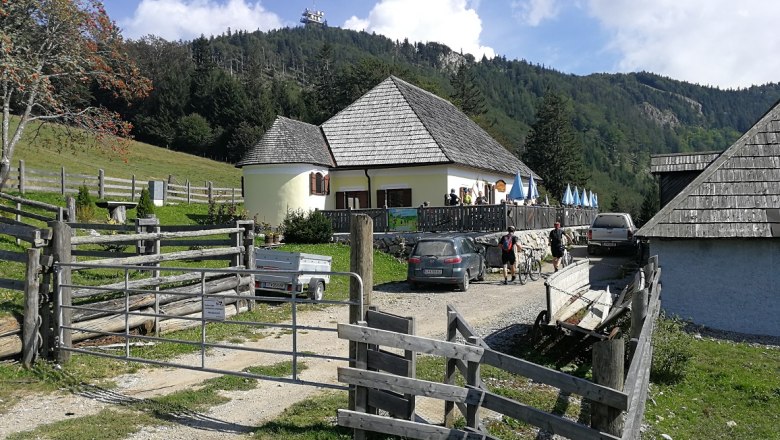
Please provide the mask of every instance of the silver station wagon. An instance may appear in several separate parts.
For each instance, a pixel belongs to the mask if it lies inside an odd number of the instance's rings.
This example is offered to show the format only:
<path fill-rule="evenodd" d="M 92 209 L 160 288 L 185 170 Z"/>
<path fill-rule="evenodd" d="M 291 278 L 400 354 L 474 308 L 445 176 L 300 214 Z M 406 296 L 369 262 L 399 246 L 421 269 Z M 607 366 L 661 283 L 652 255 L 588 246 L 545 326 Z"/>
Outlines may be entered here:
<path fill-rule="evenodd" d="M 453 236 L 449 237 L 423 238 L 416 244 L 408 259 L 408 273 L 407 280 L 412 288 L 418 288 L 420 283 L 430 283 L 453 284 L 463 291 L 468 289 L 470 281 L 474 279 L 481 281 L 485 278 L 486 266 L 482 247 L 477 245 L 471 237 L 463 236 Z"/>

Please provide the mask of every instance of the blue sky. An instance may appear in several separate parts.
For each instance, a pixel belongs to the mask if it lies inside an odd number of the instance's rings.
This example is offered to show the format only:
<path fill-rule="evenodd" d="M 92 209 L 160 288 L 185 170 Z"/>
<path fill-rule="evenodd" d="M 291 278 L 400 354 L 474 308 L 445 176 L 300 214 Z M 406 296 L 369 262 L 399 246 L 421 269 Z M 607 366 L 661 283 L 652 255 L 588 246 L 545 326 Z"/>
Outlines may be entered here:
<path fill-rule="evenodd" d="M 323 10 L 329 25 L 378 33 L 394 39 L 441 42 L 456 50 L 471 53 L 477 57 L 503 55 L 510 59 L 523 59 L 567 73 L 579 74 L 648 71 L 698 84 L 734 88 L 780 81 L 780 32 L 776 31 L 780 18 L 780 3 L 762 0 L 335 0 L 147 0 L 104 0 L 107 11 L 122 29 L 126 39 L 152 34 L 171 40 L 189 40 L 201 35 L 218 35 L 227 29 L 266 30 L 301 25 L 298 21 L 304 8 Z"/>

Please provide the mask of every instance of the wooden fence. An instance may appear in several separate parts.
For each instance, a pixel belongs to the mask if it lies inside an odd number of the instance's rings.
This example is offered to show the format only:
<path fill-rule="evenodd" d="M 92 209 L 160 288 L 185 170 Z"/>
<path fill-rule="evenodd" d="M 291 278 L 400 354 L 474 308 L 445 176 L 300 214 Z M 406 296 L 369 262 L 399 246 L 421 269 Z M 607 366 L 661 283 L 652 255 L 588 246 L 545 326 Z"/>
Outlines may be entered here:
<path fill-rule="evenodd" d="M 447 342 L 372 328 L 365 323 L 339 325 L 339 337 L 356 343 L 358 356 L 354 367 L 339 368 L 339 380 L 354 386 L 358 395 L 381 392 L 424 396 L 443 400 L 445 404 L 444 426 L 432 425 L 406 417 L 386 417 L 366 411 L 365 402 L 356 401 L 354 408 L 338 411 L 338 425 L 355 428 L 355 438 L 361 438 L 369 431 L 420 439 L 490 438 L 478 415 L 482 409 L 488 409 L 559 435 L 575 439 L 639 439 L 647 392 L 652 351 L 652 333 L 660 308 L 658 280 L 660 276 L 657 257 L 653 257 L 643 271 L 648 281 L 633 301 L 631 328 L 631 349 L 628 355 L 630 362 L 628 373 L 624 376 L 624 342 L 622 338 L 608 336 L 593 345 L 593 382 L 526 361 L 491 349 L 476 333 L 454 307 L 448 306 Z M 482 365 L 488 365 L 559 389 L 563 395 L 577 394 L 591 402 L 591 422 L 588 426 L 488 391 L 482 384 L 480 370 Z M 365 359 L 369 348 L 379 346 L 441 356 L 446 359 L 445 383 L 421 380 L 409 375 L 372 371 Z M 452 428 L 456 408 L 466 420 L 464 429 Z M 458 371 L 463 377 L 464 386 L 455 385 Z M 466 343 L 457 343 L 461 337 Z"/>
<path fill-rule="evenodd" d="M 11 171 L 7 185 L 17 188 L 22 195 L 27 191 L 57 193 L 62 195 L 75 194 L 81 186 L 85 186 L 100 199 L 115 198 L 121 198 L 133 201 L 138 199 L 143 188 L 147 187 L 149 181 L 157 179 L 136 178 L 135 174 L 128 178 L 122 178 L 106 176 L 103 169 L 99 169 L 97 175 L 67 173 L 63 166 L 59 172 L 32 169 L 26 167 L 24 161 L 20 159 L 19 167 Z M 184 185 L 174 184 L 172 176 L 168 176 L 168 180 L 164 182 L 164 199 L 177 202 L 196 203 L 222 202 L 243 203 L 242 188 L 215 187 L 211 181 L 205 181 L 202 186 L 192 185 L 188 179 Z"/>
<path fill-rule="evenodd" d="M 519 230 L 526 230 L 552 228 L 556 220 L 564 227 L 581 226 L 589 226 L 598 213 L 598 209 L 590 208 L 552 207 L 548 206 L 500 204 L 498 205 L 476 205 L 406 208 L 416 212 L 416 228 L 412 232 L 471 231 L 503 231 L 509 226 L 514 226 Z M 387 232 L 394 231 L 390 217 L 394 214 L 393 208 L 373 208 L 375 209 L 325 210 L 320 211 L 332 221 L 333 232 L 342 233 L 350 231 L 351 216 L 357 214 L 368 214 L 374 221 L 374 232 Z"/>
<path fill-rule="evenodd" d="M 160 263 L 174 261 L 227 260 L 227 268 L 254 268 L 253 249 L 254 234 L 252 221 L 240 221 L 231 226 L 160 226 L 157 219 L 137 219 L 135 225 L 120 225 L 67 223 L 56 218 L 63 216 L 61 208 L 51 217 L 19 209 L 8 210 L 0 204 L 3 211 L 10 212 L 22 218 L 48 222 L 45 228 L 0 216 L 0 234 L 16 239 L 22 252 L 0 250 L 0 258 L 8 264 L 18 264 L 26 276 L 22 279 L 0 279 L 0 288 L 24 292 L 23 316 L 0 318 L 0 359 L 20 355 L 27 366 L 39 356 L 63 360 L 63 354 L 57 351 L 56 333 L 59 326 L 79 323 L 80 328 L 95 330 L 68 333 L 74 342 L 125 328 L 125 298 L 111 298 L 128 289 L 133 289 L 129 309 L 142 312 L 148 309 L 174 317 L 200 313 L 201 302 L 192 300 L 193 293 L 200 293 L 202 288 L 200 274 L 159 275 L 165 268 L 150 271 L 145 278 L 139 277 L 131 281 L 89 286 L 72 285 L 72 273 L 69 267 L 60 268 L 60 277 L 54 277 L 54 261 L 66 263 L 76 260 L 96 265 L 150 265 L 158 268 Z M 230 276 L 208 275 L 203 285 L 208 293 L 254 296 L 253 276 Z M 169 332 L 200 323 L 192 320 L 151 320 L 138 315 L 129 325 L 142 331 Z M 66 309 L 58 317 L 56 299 L 57 279 L 62 279 L 63 304 L 75 307 Z M 51 206 L 5 195 L 8 200 L 41 210 L 53 211 Z M 227 315 L 245 310 L 253 302 L 228 300 Z M 90 231 L 89 235 L 73 235 L 74 230 Z M 96 279 L 101 276 L 97 269 Z"/>

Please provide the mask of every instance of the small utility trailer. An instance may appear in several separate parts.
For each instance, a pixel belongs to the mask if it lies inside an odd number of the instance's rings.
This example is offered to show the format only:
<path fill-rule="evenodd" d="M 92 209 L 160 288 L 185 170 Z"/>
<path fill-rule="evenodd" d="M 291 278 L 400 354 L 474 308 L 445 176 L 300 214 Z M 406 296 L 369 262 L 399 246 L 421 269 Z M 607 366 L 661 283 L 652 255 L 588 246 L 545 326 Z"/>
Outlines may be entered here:
<path fill-rule="evenodd" d="M 305 253 L 279 251 L 270 249 L 255 249 L 256 269 L 260 271 L 255 277 L 255 288 L 264 291 L 279 292 L 297 295 L 301 294 L 306 290 L 310 299 L 322 300 L 326 286 L 329 282 L 331 269 L 332 257 Z M 302 273 L 300 272 L 323 272 L 323 274 Z"/>

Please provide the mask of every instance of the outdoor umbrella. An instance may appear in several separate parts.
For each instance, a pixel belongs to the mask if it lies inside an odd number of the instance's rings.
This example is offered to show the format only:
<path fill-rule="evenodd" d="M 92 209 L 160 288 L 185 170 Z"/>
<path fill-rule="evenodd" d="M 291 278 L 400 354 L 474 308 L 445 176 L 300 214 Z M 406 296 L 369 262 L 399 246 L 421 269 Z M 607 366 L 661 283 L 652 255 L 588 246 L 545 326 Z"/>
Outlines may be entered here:
<path fill-rule="evenodd" d="M 519 171 L 516 175 L 510 191 L 508 194 L 508 197 L 513 200 L 521 200 L 525 198 L 525 194 L 520 175 Z"/>
<path fill-rule="evenodd" d="M 595 201 L 594 207 L 598 207 L 599 206 L 598 202 L 598 198 L 597 193 L 594 197 Z"/>
<path fill-rule="evenodd" d="M 536 185 L 532 174 L 529 174 L 528 185 L 528 191 L 527 198 L 530 199 L 534 199 L 539 197 L 538 186 Z"/>
<path fill-rule="evenodd" d="M 589 207 L 591 206 L 590 201 L 590 197 L 586 189 L 583 189 L 583 198 L 582 196 L 583 207 Z"/>
<path fill-rule="evenodd" d="M 575 185 L 575 188 L 573 192 L 573 202 L 572 204 L 576 206 L 580 206 L 582 204 L 578 188 Z"/>
<path fill-rule="evenodd" d="M 594 208 L 597 207 L 595 194 L 592 190 L 590 193 L 590 206 Z"/>
<path fill-rule="evenodd" d="M 549 201 L 548 196 L 549 195 L 545 194 L 545 200 L 544 205 L 549 206 Z"/>
<path fill-rule="evenodd" d="M 570 184 L 567 184 L 567 187 L 565 192 L 561 201 L 563 205 L 572 205 L 574 202 L 574 198 L 571 191 Z"/>

